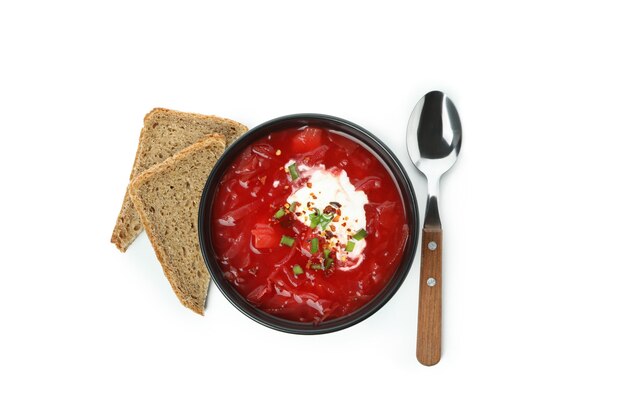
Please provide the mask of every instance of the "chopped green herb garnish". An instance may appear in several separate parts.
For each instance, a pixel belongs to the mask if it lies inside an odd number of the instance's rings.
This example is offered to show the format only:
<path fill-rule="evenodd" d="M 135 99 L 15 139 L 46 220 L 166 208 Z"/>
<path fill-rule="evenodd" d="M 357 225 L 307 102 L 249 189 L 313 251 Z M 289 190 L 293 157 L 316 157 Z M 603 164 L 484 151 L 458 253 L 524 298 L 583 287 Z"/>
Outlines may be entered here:
<path fill-rule="evenodd" d="M 324 252 L 324 258 L 327 259 L 328 259 L 331 251 L 329 250 L 331 249 L 324 249 L 323 254 Z"/>
<path fill-rule="evenodd" d="M 326 260 L 324 264 L 324 269 L 328 269 L 333 263 L 335 261 L 331 258 L 330 258 L 326 259 Z"/>
<path fill-rule="evenodd" d="M 325 230 L 332 221 L 335 215 L 331 213 L 320 213 L 316 207 L 315 212 L 308 215 L 311 221 L 310 228 L 315 229 L 319 225 L 322 230 Z"/>
<path fill-rule="evenodd" d="M 314 229 L 319 225 L 321 219 L 318 208 L 317 210 L 316 208 L 315 211 L 316 212 L 309 214 L 309 217 L 311 222 L 310 226 L 313 230 Z"/>
<path fill-rule="evenodd" d="M 320 220 L 319 216 L 312 217 L 310 217 L 314 215 L 310 214 L 309 216 L 311 219 L 311 229 L 315 229 L 316 228 L 319 223 L 320 225 Z"/>
<path fill-rule="evenodd" d="M 297 170 L 296 165 L 294 162 L 293 164 L 289 165 L 288 168 L 290 175 L 292 180 L 296 180 L 299 176 L 299 174 Z"/>
<path fill-rule="evenodd" d="M 297 207 L 295 202 L 293 203 L 291 203 L 289 207 L 289 211 L 291 212 L 295 212 L 296 208 Z"/>
<path fill-rule="evenodd" d="M 319 248 L 319 243 L 317 238 L 313 238 L 311 241 L 311 253 L 314 254 L 318 252 Z"/>
<path fill-rule="evenodd" d="M 352 252 L 354 250 L 355 246 L 355 241 L 354 241 L 351 240 L 346 243 L 346 252 Z"/>
<path fill-rule="evenodd" d="M 283 235 L 281 238 L 280 243 L 282 245 L 289 246 L 287 247 L 292 247 L 295 241 L 295 239 L 291 237 Z"/>
<path fill-rule="evenodd" d="M 311 269 L 316 270 L 321 270 L 323 268 L 322 264 L 311 264 Z"/>
<path fill-rule="evenodd" d="M 293 266 L 293 271 L 295 275 L 298 275 L 303 273 L 304 272 L 301 266 L 296 264 L 296 265 Z"/>
<path fill-rule="evenodd" d="M 356 232 L 356 234 L 352 237 L 356 240 L 361 240 L 367 236 L 367 233 L 364 229 L 360 229 L 360 230 Z"/>
<path fill-rule="evenodd" d="M 310 227 L 313 229 L 315 229 L 318 225 L 320 221 L 320 217 L 318 216 L 316 217 L 311 218 L 311 223 Z"/>
<path fill-rule="evenodd" d="M 280 208 L 274 215 L 274 218 L 278 219 L 282 218 L 285 214 L 285 212 L 284 208 Z"/>
<path fill-rule="evenodd" d="M 320 218 L 319 225 L 322 230 L 325 230 L 327 226 L 331 223 L 334 217 L 334 214 L 330 213 L 325 213 L 320 216 Z"/>

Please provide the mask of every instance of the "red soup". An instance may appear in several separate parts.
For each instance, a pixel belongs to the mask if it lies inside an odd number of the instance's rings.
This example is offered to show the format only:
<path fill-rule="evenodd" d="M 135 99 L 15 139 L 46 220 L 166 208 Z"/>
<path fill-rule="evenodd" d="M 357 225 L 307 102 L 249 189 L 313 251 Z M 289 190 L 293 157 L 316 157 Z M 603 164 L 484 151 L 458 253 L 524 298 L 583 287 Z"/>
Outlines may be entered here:
<path fill-rule="evenodd" d="M 365 304 L 384 288 L 400 263 L 408 236 L 406 213 L 397 184 L 378 158 L 355 140 L 342 133 L 313 127 L 305 127 L 272 133 L 247 146 L 230 166 L 220 182 L 214 199 L 211 223 L 213 246 L 225 278 L 251 303 L 265 312 L 293 321 L 317 323 L 349 314 Z"/>

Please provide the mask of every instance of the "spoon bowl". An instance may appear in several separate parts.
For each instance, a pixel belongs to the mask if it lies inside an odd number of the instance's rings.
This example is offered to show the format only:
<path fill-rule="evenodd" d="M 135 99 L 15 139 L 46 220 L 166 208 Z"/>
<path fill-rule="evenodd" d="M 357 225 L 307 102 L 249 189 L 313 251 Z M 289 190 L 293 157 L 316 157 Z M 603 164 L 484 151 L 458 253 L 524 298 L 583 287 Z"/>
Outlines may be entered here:
<path fill-rule="evenodd" d="M 459 115 L 453 102 L 443 93 L 439 91 L 430 91 L 416 105 L 410 117 L 407 132 L 407 147 L 411 160 L 424 175 L 437 174 L 441 176 L 454 165 L 460 151 L 462 139 L 462 129 Z"/>

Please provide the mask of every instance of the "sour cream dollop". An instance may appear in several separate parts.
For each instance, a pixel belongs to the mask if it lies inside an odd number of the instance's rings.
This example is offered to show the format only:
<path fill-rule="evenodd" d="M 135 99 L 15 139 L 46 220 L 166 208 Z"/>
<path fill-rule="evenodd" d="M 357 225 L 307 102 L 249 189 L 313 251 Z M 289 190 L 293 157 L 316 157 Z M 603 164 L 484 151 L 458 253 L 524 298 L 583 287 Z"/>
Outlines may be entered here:
<path fill-rule="evenodd" d="M 317 209 L 321 214 L 327 206 L 335 206 L 339 203 L 338 221 L 333 221 L 326 230 L 331 230 L 333 236 L 330 240 L 337 251 L 339 260 L 350 261 L 341 263 L 340 269 L 351 269 L 356 267 L 361 263 L 364 250 L 367 244 L 366 239 L 356 240 L 350 238 L 357 232 L 366 227 L 366 219 L 365 206 L 369 201 L 365 192 L 356 190 L 345 170 L 341 170 L 338 174 L 326 169 L 324 165 L 310 166 L 300 164 L 298 168 L 299 175 L 305 179 L 304 183 L 301 187 L 294 189 L 286 201 L 290 204 L 299 203 L 296 213 L 296 218 L 306 226 L 311 227 L 311 219 L 309 215 Z M 346 245 L 350 240 L 354 241 L 354 249 L 348 253 L 345 249 Z M 324 235 L 324 231 L 318 226 L 317 230 L 320 235 Z M 285 166 L 286 168 L 295 162 L 290 160 Z"/>

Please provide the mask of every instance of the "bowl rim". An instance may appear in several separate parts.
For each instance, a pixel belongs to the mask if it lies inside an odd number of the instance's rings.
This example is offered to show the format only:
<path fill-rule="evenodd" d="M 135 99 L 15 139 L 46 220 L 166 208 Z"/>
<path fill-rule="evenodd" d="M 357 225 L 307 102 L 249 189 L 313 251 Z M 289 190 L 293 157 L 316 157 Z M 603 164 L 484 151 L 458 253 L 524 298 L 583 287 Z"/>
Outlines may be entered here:
<path fill-rule="evenodd" d="M 204 186 L 198 210 L 198 232 L 200 248 L 205 264 L 211 274 L 211 279 L 230 303 L 247 317 L 269 328 L 287 333 L 309 335 L 330 333 L 356 325 L 380 310 L 395 294 L 401 286 L 410 270 L 416 254 L 420 228 L 419 209 L 413 185 L 402 164 L 391 150 L 377 137 L 357 124 L 335 116 L 316 113 L 298 113 L 274 118 L 254 127 L 242 135 L 229 146 L 216 162 Z M 285 319 L 272 315 L 252 305 L 224 278 L 216 260 L 209 251 L 211 232 L 205 233 L 205 229 L 213 202 L 210 190 L 215 188 L 225 169 L 224 165 L 229 163 L 250 143 L 260 138 L 259 133 L 273 126 L 279 131 L 281 124 L 302 122 L 303 127 L 308 122 L 324 123 L 346 128 L 357 133 L 345 132 L 356 139 L 360 145 L 371 151 L 388 170 L 398 186 L 407 214 L 409 234 L 403 256 L 398 267 L 389 281 L 371 300 L 350 314 L 316 324 L 308 322 L 303 323 Z M 208 243 L 204 234 L 208 235 Z"/>

